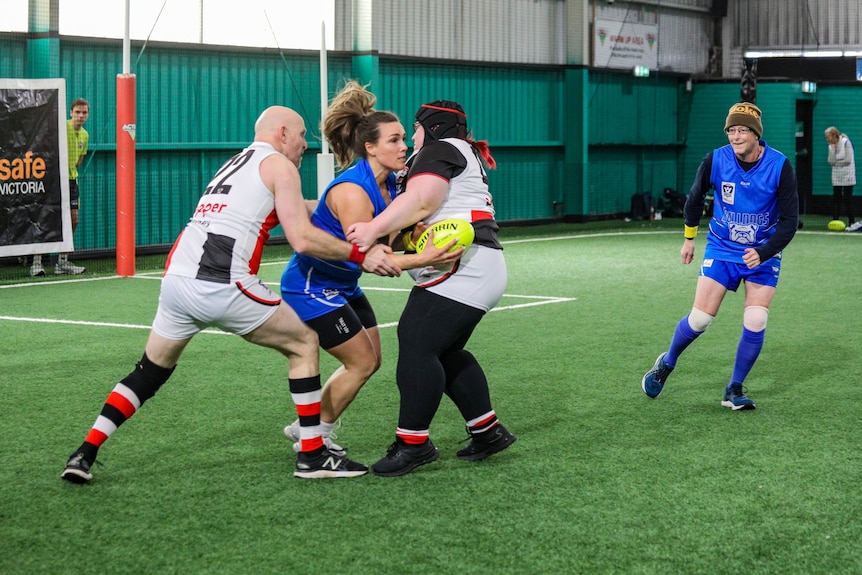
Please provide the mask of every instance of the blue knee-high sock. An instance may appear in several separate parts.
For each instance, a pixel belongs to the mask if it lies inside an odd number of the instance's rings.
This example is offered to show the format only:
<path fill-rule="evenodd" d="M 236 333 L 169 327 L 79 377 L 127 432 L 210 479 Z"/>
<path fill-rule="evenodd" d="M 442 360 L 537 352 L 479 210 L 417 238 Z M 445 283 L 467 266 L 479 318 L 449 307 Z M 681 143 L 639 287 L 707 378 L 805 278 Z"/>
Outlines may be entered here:
<path fill-rule="evenodd" d="M 678 358 L 687 347 L 699 336 L 704 332 L 695 332 L 689 324 L 688 320 L 689 316 L 687 315 L 677 323 L 669 349 L 664 358 L 664 362 L 671 367 L 675 367 Z"/>
<path fill-rule="evenodd" d="M 741 385 L 749 373 L 758 357 L 762 348 L 765 337 L 765 330 L 758 332 L 753 332 L 744 327 L 739 342 L 733 371 L 731 381 L 731 385 Z"/>

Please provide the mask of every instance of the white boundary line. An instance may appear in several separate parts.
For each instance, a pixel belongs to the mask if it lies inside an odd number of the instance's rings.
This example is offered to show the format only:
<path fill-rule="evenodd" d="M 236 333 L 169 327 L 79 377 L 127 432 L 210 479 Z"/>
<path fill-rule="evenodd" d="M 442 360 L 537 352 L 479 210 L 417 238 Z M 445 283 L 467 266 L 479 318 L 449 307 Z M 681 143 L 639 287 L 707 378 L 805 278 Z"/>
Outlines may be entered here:
<path fill-rule="evenodd" d="M 586 238 L 665 234 L 677 234 L 679 231 L 665 230 L 654 231 L 624 231 L 531 238 L 502 242 L 503 245 L 549 241 L 556 241 Z M 150 329 L 151 326 L 102 322 L 93 322 L 36 318 L 29 318 L 6 316 L 0 316 L 0 321 L 24 321 L 38 323 L 50 323 L 107 327 L 121 327 L 131 329 Z M 532 296 L 507 294 L 503 297 L 534 299 L 542 300 L 535 302 L 496 307 L 490 311 L 496 312 L 542 305 L 574 301 L 578 298 L 565 298 L 549 296 Z M 30 282 L 6 285 L 0 285 L 0 289 L 24 287 L 54 285 L 69 283 L 100 281 L 121 278 L 117 275 L 108 277 L 72 279 L 53 281 Z M 132 279 L 161 279 L 163 271 L 149 272 L 134 275 Z M 410 291 L 405 288 L 363 287 L 366 291 Z M 822 231 L 800 230 L 797 234 L 819 234 L 838 235 L 834 232 Z M 231 335 L 219 330 L 212 330 L 208 329 L 200 333 Z M 261 266 L 270 266 L 275 265 L 284 266 L 287 262 L 264 262 Z M 392 327 L 397 326 L 397 322 L 378 324 L 380 328 Z M 862 233 L 857 234 L 862 237 Z"/>
<path fill-rule="evenodd" d="M 569 298 L 549 296 L 518 295 L 516 294 L 504 294 L 503 297 L 529 299 L 542 300 L 534 302 L 497 307 L 490 310 L 492 312 L 504 311 L 557 303 L 562 303 L 572 301 L 576 301 L 577 298 Z M 409 292 L 411 289 L 401 288 L 391 288 L 363 287 L 363 291 L 390 291 Z M 389 322 L 391 323 L 378 324 L 378 328 L 385 328 L 398 326 L 398 322 Z"/>
<path fill-rule="evenodd" d="M 13 317 L 11 316 L 0 316 L 0 320 L 15 321 L 20 321 L 34 323 L 65 324 L 68 325 L 78 325 L 98 327 L 116 327 L 130 329 L 142 329 L 147 330 L 151 329 L 151 325 L 124 324 L 108 322 L 96 322 L 72 320 L 53 319 L 41 318 Z M 207 329 L 200 333 L 205 333 L 227 335 L 234 335 L 218 330 L 214 330 Z"/>
<path fill-rule="evenodd" d="M 535 242 L 568 240 L 586 238 L 665 234 L 677 234 L 679 231 L 665 230 L 635 232 L 631 231 L 611 232 L 532 238 L 502 242 L 503 245 Z M 104 322 L 95 322 L 4 316 L 0 316 L 0 321 L 21 321 L 37 323 L 49 323 L 106 327 L 120 327 L 130 329 L 150 329 L 150 326 Z M 549 296 L 534 296 L 505 294 L 504 297 L 532 299 L 540 300 L 535 302 L 496 307 L 490 311 L 496 312 L 557 303 L 576 301 L 577 298 L 565 298 Z M 121 278 L 115 275 L 106 277 L 71 279 L 54 281 L 28 282 L 19 284 L 1 285 L 0 289 L 24 287 L 54 285 L 69 283 L 100 281 Z M 163 271 L 149 272 L 134 275 L 132 279 L 161 279 Z M 406 288 L 363 287 L 367 291 L 410 291 Z M 798 234 L 835 234 L 835 232 L 805 231 L 799 230 Z M 207 329 L 200 333 L 231 335 L 219 330 Z M 378 324 L 379 329 L 397 326 L 397 321 L 384 324 Z M 265 262 L 260 266 L 286 265 L 286 261 L 280 262 Z"/>
<path fill-rule="evenodd" d="M 0 321 L 19 321 L 23 322 L 88 326 L 99 327 L 111 327 L 147 330 L 151 329 L 151 325 L 127 324 L 108 322 L 97 322 L 73 320 L 5 316 L 0 316 Z M 566 298 L 547 296 L 534 296 L 509 294 L 504 297 L 542 300 L 534 302 L 492 308 L 491 312 L 495 312 L 572 301 L 578 298 Z M 364 287 L 363 290 L 370 291 L 390 291 L 409 292 L 409 289 L 401 288 L 386 288 Z M 225 335 L 234 335 L 220 330 L 206 329 L 199 333 Z M 398 322 L 391 322 L 377 325 L 379 329 L 398 326 Z"/>
<path fill-rule="evenodd" d="M 29 282 L 16 284 L 0 285 L 0 289 L 40 286 L 51 286 L 61 284 L 88 282 L 116 279 L 120 278 L 121 276 L 114 275 L 114 276 L 91 278 L 83 278 L 53 281 Z"/>

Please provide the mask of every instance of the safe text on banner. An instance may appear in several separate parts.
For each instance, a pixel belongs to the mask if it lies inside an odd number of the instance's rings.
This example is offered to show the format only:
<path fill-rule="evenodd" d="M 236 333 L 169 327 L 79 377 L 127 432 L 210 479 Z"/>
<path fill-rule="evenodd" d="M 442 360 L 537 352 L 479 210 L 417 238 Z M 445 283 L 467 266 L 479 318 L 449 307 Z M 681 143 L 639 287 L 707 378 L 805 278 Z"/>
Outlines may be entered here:
<path fill-rule="evenodd" d="M 69 200 L 68 163 L 65 112 L 65 79 L 0 79 L 0 256 L 17 256 L 74 250 Z"/>

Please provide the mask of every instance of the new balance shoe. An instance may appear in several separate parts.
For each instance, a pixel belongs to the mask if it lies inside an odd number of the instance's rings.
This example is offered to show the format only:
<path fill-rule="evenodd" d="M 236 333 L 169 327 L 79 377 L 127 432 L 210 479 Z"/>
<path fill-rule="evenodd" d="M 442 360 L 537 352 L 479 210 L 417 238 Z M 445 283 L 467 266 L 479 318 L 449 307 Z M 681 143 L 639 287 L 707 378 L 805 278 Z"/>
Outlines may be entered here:
<path fill-rule="evenodd" d="M 668 377 L 675 367 L 668 366 L 664 361 L 665 353 L 662 353 L 657 359 L 652 369 L 645 374 L 642 379 L 642 388 L 645 394 L 651 398 L 657 398 L 661 393 Z"/>
<path fill-rule="evenodd" d="M 77 451 L 68 459 L 65 469 L 61 475 L 61 479 L 78 484 L 83 484 L 89 481 L 92 477 L 90 470 L 92 463 L 86 460 L 83 452 Z"/>
<path fill-rule="evenodd" d="M 45 276 L 45 272 L 42 263 L 34 261 L 30 268 L 30 275 L 33 277 L 38 277 Z"/>
<path fill-rule="evenodd" d="M 336 454 L 324 448 L 318 453 L 312 454 L 301 452 L 297 454 L 297 461 L 294 476 L 300 478 L 314 479 L 327 478 L 356 477 L 364 475 L 369 471 L 367 466 Z"/>
<path fill-rule="evenodd" d="M 475 461 L 482 460 L 490 456 L 507 448 L 518 439 L 502 425 L 498 424 L 490 430 L 484 433 L 470 436 L 471 441 L 469 445 L 463 449 L 459 450 L 456 455 L 459 459 L 470 461 Z"/>
<path fill-rule="evenodd" d="M 79 275 L 85 272 L 86 268 L 81 266 L 77 266 L 68 261 L 58 261 L 55 267 L 54 271 L 55 275 Z"/>
<path fill-rule="evenodd" d="M 404 475 L 418 467 L 432 462 L 438 459 L 439 452 L 430 439 L 419 445 L 410 445 L 397 438 L 390 446 L 385 456 L 370 467 L 376 475 L 390 477 Z"/>
<path fill-rule="evenodd" d="M 325 447 L 331 452 L 343 458 L 346 454 L 346 450 L 337 444 L 336 444 L 329 438 L 324 437 L 323 439 Z M 292 444 L 293 450 L 297 453 L 301 453 L 301 442 L 297 441 Z"/>
<path fill-rule="evenodd" d="M 745 389 L 740 385 L 729 385 L 725 391 L 724 398 L 720 405 L 731 408 L 734 410 L 754 410 L 756 407 L 753 400 L 745 396 Z"/>
<path fill-rule="evenodd" d="M 292 423 L 284 428 L 284 433 L 287 438 L 293 442 L 293 450 L 298 453 L 301 451 L 300 432 L 300 427 L 299 420 L 296 420 Z M 333 439 L 338 437 L 333 434 L 328 437 L 323 437 L 325 447 L 335 454 L 343 457 L 346 453 L 346 449 L 335 443 L 334 443 Z"/>

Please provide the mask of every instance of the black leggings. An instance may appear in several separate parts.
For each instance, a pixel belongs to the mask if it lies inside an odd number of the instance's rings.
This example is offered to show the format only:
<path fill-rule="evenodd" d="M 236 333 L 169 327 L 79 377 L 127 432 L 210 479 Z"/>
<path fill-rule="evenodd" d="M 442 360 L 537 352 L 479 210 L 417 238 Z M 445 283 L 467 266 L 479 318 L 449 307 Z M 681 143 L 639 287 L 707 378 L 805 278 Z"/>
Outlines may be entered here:
<path fill-rule="evenodd" d="M 428 429 L 444 394 L 449 395 L 466 421 L 483 415 L 492 409 L 486 376 L 478 362 L 464 347 L 485 312 L 438 295 L 414 286 L 399 322 L 398 328 L 399 350 L 396 374 L 400 396 L 399 428 L 417 431 Z"/>
<path fill-rule="evenodd" d="M 833 186 L 833 220 L 839 220 L 843 210 L 848 216 L 849 224 L 854 223 L 853 200 L 853 185 L 847 186 Z"/>

